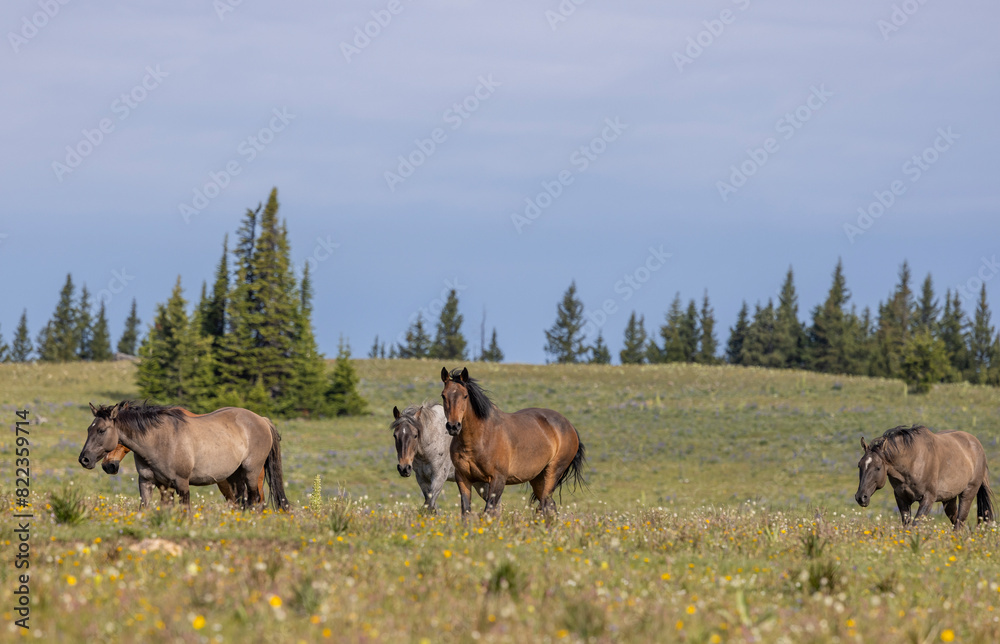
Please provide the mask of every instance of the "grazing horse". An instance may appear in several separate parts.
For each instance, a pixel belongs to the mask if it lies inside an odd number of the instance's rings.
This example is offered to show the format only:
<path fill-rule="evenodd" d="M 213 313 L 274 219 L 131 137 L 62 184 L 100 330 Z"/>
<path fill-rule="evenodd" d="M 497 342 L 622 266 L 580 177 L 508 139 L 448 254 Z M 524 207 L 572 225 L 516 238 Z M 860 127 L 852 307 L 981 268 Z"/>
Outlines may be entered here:
<path fill-rule="evenodd" d="M 487 487 L 485 513 L 497 513 L 504 485 L 530 482 L 540 512 L 554 512 L 556 508 L 552 494 L 571 476 L 576 484 L 583 484 L 581 469 L 585 459 L 585 449 L 574 426 L 562 415 L 550 409 L 530 408 L 508 413 L 500 410 L 465 369 L 452 371 L 442 368 L 441 377 L 444 387 L 442 393 L 447 431 L 453 438 L 450 449 L 461 499 L 462 516 L 471 512 L 470 487 L 476 483 L 485 483 Z"/>
<path fill-rule="evenodd" d="M 137 474 L 140 497 L 140 507 L 148 507 L 154 485 L 160 490 L 160 505 L 172 503 L 174 494 L 173 490 L 167 484 L 156 484 L 154 472 L 141 457 L 136 456 L 134 460 Z M 103 459 L 102 468 L 109 476 L 118 474 L 121 462 L 131 451 L 120 442 L 118 446 Z M 217 482 L 220 491 L 228 502 L 240 505 L 245 505 L 246 499 L 246 489 L 238 489 L 235 495 L 227 480 Z M 259 494 L 263 497 L 264 472 L 262 468 L 257 484 Z"/>
<path fill-rule="evenodd" d="M 977 501 L 978 523 L 991 521 L 995 519 L 984 451 L 979 440 L 966 432 L 956 431 L 933 433 L 927 427 L 915 425 L 911 427 L 901 426 L 888 430 L 869 445 L 861 438 L 864 453 L 859 462 L 859 486 L 855 498 L 859 505 L 867 507 L 874 492 L 884 486 L 887 480 L 891 483 L 903 525 L 911 524 L 910 510 L 913 503 L 918 501 L 919 507 L 913 521 L 927 515 L 935 502 L 943 502 L 945 512 L 956 530 L 964 525 L 972 507 L 973 498 Z"/>
<path fill-rule="evenodd" d="M 446 481 L 455 481 L 455 470 L 450 453 L 451 438 L 445 429 L 445 418 L 442 406 L 425 403 L 421 405 L 410 405 L 400 413 L 397 406 L 393 408 L 394 421 L 391 425 L 398 458 L 397 470 L 402 478 L 415 474 L 419 486 L 424 496 L 424 503 L 427 510 L 436 511 L 436 503 Z M 485 486 L 481 484 L 474 486 L 478 494 L 485 499 Z"/>
<path fill-rule="evenodd" d="M 123 402 L 112 406 L 91 407 L 94 416 L 78 460 L 83 467 L 91 469 L 120 443 L 135 453 L 136 460 L 149 466 L 154 483 L 177 490 L 182 503 L 190 507 L 190 485 L 212 485 L 224 480 L 237 491 L 246 490 L 244 505 L 252 506 L 264 502 L 262 491 L 247 482 L 257 480 L 262 469 L 269 485 L 269 498 L 274 507 L 288 510 L 289 504 L 284 492 L 279 434 L 271 421 L 245 409 L 229 407 L 196 416 L 178 407 Z"/>

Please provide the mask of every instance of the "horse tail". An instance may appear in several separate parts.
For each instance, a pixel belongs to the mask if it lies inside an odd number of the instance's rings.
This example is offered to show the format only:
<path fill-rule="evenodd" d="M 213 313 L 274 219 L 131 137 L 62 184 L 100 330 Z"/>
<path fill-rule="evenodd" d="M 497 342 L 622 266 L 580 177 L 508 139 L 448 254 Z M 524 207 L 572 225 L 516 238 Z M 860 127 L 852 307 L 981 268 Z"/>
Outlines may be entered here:
<path fill-rule="evenodd" d="M 269 426 L 272 437 L 272 446 L 264 465 L 264 472 L 269 488 L 269 501 L 273 508 L 288 511 L 291 507 L 284 491 L 283 478 L 283 470 L 280 446 L 281 437 L 271 419 L 265 419 Z"/>
<path fill-rule="evenodd" d="M 587 487 L 587 484 L 583 477 L 582 468 L 586 460 L 585 447 L 578 437 L 579 447 L 571 463 L 561 475 L 556 485 L 556 489 L 560 489 L 560 500 L 561 498 L 561 487 L 567 480 L 572 479 L 574 492 L 579 487 Z"/>
<path fill-rule="evenodd" d="M 989 484 L 988 469 L 977 493 L 977 515 L 979 523 L 988 522 L 995 520 L 994 510 L 992 500 L 993 494 Z"/>

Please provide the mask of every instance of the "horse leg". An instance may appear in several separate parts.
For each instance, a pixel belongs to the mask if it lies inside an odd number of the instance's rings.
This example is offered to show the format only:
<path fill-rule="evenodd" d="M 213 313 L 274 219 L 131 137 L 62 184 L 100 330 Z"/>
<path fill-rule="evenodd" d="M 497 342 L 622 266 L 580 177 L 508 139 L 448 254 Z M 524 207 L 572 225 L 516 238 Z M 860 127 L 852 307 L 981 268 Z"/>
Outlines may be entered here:
<path fill-rule="evenodd" d="M 180 497 L 180 501 L 189 511 L 191 506 L 190 499 L 190 494 L 189 481 L 186 479 L 175 479 L 174 485 Z"/>
<path fill-rule="evenodd" d="M 471 512 L 471 487 L 470 482 L 466 480 L 456 472 L 456 483 L 459 490 L 461 505 L 461 515 L 464 520 Z"/>
<path fill-rule="evenodd" d="M 154 484 L 152 480 L 142 476 L 139 476 L 138 483 L 140 498 L 140 508 L 144 509 L 148 507 Z"/>
<path fill-rule="evenodd" d="M 961 527 L 966 525 L 967 518 L 970 513 L 972 505 L 978 491 L 978 486 L 965 490 L 958 498 L 957 520 L 954 524 L 954 529 L 957 530 Z"/>
<path fill-rule="evenodd" d="M 220 491 L 225 498 L 230 504 L 235 502 L 234 492 L 233 494 L 232 488 L 227 481 L 218 481 L 217 485 Z"/>
<path fill-rule="evenodd" d="M 954 498 L 943 502 L 944 512 L 954 526 L 957 526 L 959 511 L 959 497 Z"/>
<path fill-rule="evenodd" d="M 264 502 L 263 496 L 260 488 L 255 485 L 251 485 L 249 481 L 256 481 L 258 477 L 256 472 L 246 472 L 245 475 L 247 494 L 247 505 L 251 507 Z"/>
<path fill-rule="evenodd" d="M 907 498 L 903 498 L 898 492 L 894 494 L 903 525 L 905 527 L 911 523 L 911 509 L 912 501 Z"/>
<path fill-rule="evenodd" d="M 499 506 L 505 485 L 505 479 L 495 474 L 489 483 L 487 490 L 486 505 L 485 504 L 484 514 L 491 514 L 495 516 L 500 516 Z"/>
<path fill-rule="evenodd" d="M 918 510 L 914 518 L 914 522 L 925 516 L 929 513 L 933 506 L 934 501 L 933 501 L 931 495 L 925 494 L 923 498 L 919 502 Z"/>

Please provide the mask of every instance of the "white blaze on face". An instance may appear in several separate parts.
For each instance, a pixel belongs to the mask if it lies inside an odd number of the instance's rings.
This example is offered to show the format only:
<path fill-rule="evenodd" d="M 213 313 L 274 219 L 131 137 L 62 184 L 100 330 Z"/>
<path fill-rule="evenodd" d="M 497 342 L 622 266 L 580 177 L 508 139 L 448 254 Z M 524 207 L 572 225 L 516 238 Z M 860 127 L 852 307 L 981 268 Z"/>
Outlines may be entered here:
<path fill-rule="evenodd" d="M 872 457 L 868 457 L 865 462 L 864 464 L 867 469 L 868 464 L 869 466 L 872 460 Z"/>

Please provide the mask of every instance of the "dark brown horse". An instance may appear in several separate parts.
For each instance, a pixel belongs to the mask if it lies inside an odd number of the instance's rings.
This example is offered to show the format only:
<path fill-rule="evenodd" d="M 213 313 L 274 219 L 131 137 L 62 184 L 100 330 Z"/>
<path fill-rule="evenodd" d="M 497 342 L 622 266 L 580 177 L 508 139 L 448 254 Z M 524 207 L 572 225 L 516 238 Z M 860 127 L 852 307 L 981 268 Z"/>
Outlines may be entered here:
<path fill-rule="evenodd" d="M 78 460 L 83 467 L 91 469 L 120 443 L 134 452 L 137 461 L 141 460 L 149 466 L 155 483 L 176 489 L 185 505 L 190 506 L 189 485 L 211 485 L 226 480 L 235 490 L 246 489 L 246 504 L 251 506 L 264 502 L 262 494 L 250 481 L 256 482 L 262 469 L 267 479 L 271 503 L 277 508 L 288 509 L 289 504 L 284 492 L 279 436 L 271 421 L 245 409 L 228 407 L 198 417 L 176 406 L 147 405 L 124 402 L 113 406 L 91 407 L 94 417 Z"/>
<path fill-rule="evenodd" d="M 859 462 L 859 487 L 855 497 L 860 506 L 867 507 L 874 492 L 890 481 L 904 526 L 911 523 L 910 513 L 912 504 L 917 501 L 919 507 L 913 521 L 927 515 L 935 502 L 943 502 L 945 512 L 956 530 L 964 525 L 972 507 L 973 498 L 977 503 L 977 514 L 979 523 L 995 520 L 985 455 L 980 441 L 970 434 L 960 431 L 933 433 L 927 427 L 915 425 L 911 427 L 901 426 L 888 430 L 869 445 L 861 438 L 864 453 Z"/>
<path fill-rule="evenodd" d="M 161 505 L 172 503 L 174 494 L 173 489 L 164 484 L 157 485 L 152 469 L 141 457 L 135 457 L 135 464 L 138 481 L 141 507 L 148 507 L 154 485 L 159 489 Z M 102 468 L 109 476 L 118 474 L 121 461 L 132 451 L 119 442 L 118 446 L 103 459 Z M 235 493 L 227 480 L 217 481 L 217 486 L 224 497 L 228 502 L 241 506 L 246 504 L 246 488 L 236 489 Z M 263 499 L 264 472 L 262 468 L 257 484 L 258 492 Z"/>
<path fill-rule="evenodd" d="M 539 501 L 539 512 L 556 511 L 552 494 L 571 476 L 576 484 L 583 484 L 581 469 L 585 458 L 585 449 L 574 426 L 561 414 L 549 409 L 530 408 L 507 414 L 497 407 L 464 368 L 450 373 L 442 367 L 441 376 L 444 386 L 442 394 L 447 432 L 453 436 L 450 449 L 461 500 L 462 516 L 471 512 L 471 487 L 479 482 L 487 485 L 485 512 L 493 514 L 497 511 L 505 485 L 529 482 L 533 491 L 532 498 Z"/>

